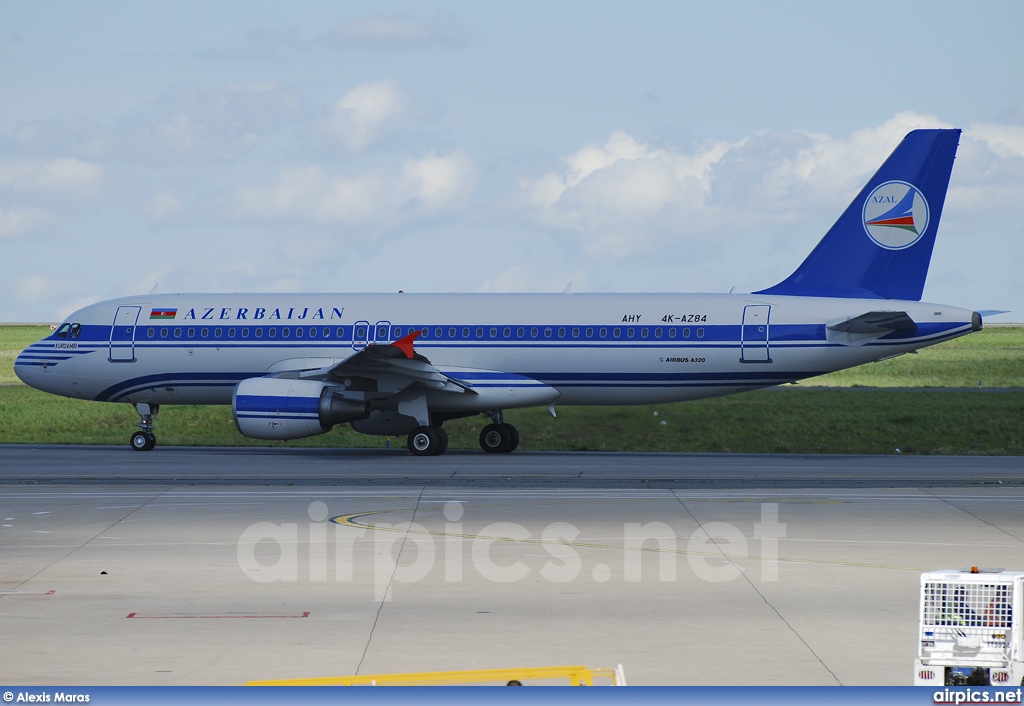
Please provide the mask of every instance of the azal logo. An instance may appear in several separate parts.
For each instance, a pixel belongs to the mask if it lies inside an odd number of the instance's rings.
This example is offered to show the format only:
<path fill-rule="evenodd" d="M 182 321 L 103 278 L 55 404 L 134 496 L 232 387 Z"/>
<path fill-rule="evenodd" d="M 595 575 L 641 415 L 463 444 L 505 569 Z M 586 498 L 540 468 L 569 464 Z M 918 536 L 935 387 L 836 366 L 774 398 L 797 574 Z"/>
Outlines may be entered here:
<path fill-rule="evenodd" d="M 889 181 L 878 186 L 868 195 L 863 208 L 863 221 L 866 233 L 880 247 L 892 250 L 899 250 L 910 247 L 920 239 L 928 227 L 929 219 L 929 206 L 922 193 L 917 187 L 902 181 Z"/>

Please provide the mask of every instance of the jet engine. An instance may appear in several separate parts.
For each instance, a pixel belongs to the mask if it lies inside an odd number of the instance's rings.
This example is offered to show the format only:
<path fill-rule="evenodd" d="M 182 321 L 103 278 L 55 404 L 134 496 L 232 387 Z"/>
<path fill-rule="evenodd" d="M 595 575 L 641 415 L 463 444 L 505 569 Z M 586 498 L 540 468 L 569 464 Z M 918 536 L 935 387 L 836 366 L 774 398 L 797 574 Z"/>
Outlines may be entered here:
<path fill-rule="evenodd" d="M 233 414 L 237 429 L 246 437 L 273 440 L 289 440 L 327 433 L 334 425 L 368 418 L 370 411 L 368 402 L 346 399 L 336 392 L 336 387 L 323 382 L 282 378 L 262 377 L 243 380 L 235 388 L 232 400 Z"/>

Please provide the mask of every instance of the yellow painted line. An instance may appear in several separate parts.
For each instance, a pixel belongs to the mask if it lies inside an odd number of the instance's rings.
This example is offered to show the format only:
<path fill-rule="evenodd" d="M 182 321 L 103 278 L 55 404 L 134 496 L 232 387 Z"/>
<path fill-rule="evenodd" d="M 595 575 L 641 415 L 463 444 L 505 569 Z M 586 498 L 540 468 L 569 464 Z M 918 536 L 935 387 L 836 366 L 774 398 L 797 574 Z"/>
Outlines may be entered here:
<path fill-rule="evenodd" d="M 247 682 L 246 686 L 345 686 L 368 685 L 381 686 L 426 685 L 493 682 L 506 682 L 532 680 L 568 679 L 571 686 L 593 685 L 595 677 L 609 677 L 613 685 L 617 685 L 615 669 L 589 669 L 584 666 L 531 668 L 449 671 L 366 675 L 255 681 Z"/>
<path fill-rule="evenodd" d="M 778 557 L 766 557 L 754 554 L 729 554 L 722 551 L 694 551 L 683 549 L 664 549 L 660 547 L 627 547 L 623 545 L 616 545 L 562 540 L 545 540 L 541 538 L 529 538 L 523 539 L 512 537 L 436 531 L 407 529 L 391 527 L 380 527 L 372 524 L 356 522 L 357 518 L 393 512 L 412 512 L 407 508 L 359 512 L 334 517 L 329 520 L 338 525 L 367 530 L 422 535 L 445 538 L 478 539 L 520 544 L 566 546 L 620 551 L 625 550 L 644 552 L 713 557 L 740 560 L 777 561 L 785 563 L 899 570 L 917 572 L 929 571 L 929 568 L 831 560 Z"/>

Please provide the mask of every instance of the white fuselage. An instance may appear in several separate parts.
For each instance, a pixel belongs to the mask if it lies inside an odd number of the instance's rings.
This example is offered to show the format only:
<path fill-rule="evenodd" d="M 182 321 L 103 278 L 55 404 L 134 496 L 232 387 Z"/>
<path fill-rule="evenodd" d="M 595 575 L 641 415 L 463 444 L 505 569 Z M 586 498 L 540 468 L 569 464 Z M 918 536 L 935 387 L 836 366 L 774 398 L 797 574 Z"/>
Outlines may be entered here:
<path fill-rule="evenodd" d="M 53 335 L 30 346 L 16 360 L 15 371 L 27 384 L 47 392 L 89 400 L 159 404 L 230 404 L 234 387 L 242 380 L 281 370 L 312 368 L 343 360 L 369 343 L 387 344 L 415 330 L 423 330 L 414 347 L 438 369 L 477 369 L 513 373 L 540 381 L 558 391 L 557 404 L 588 405 L 661 403 L 715 396 L 794 381 L 911 351 L 972 332 L 971 310 L 911 301 L 722 294 L 398 294 L 179 294 L 130 297 L 100 303 L 76 311 L 66 322 L 80 325 L 76 337 Z M 904 311 L 918 324 L 916 330 L 879 336 L 860 336 L 829 331 L 825 325 L 873 311 Z"/>

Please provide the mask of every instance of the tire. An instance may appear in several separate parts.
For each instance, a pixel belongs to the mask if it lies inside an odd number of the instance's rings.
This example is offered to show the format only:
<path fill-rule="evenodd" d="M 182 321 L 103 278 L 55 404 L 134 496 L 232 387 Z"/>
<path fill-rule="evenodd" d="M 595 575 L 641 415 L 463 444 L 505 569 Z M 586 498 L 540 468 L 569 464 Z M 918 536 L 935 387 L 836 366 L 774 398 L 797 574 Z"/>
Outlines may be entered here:
<path fill-rule="evenodd" d="M 156 445 L 156 439 L 155 435 L 151 432 L 144 432 L 148 438 L 147 446 L 142 450 L 149 451 L 154 449 Z"/>
<path fill-rule="evenodd" d="M 407 445 L 411 453 L 418 456 L 430 456 L 439 454 L 442 449 L 442 440 L 439 431 L 436 427 L 423 426 L 415 427 L 409 435 Z"/>
<path fill-rule="evenodd" d="M 510 444 L 507 452 L 513 452 L 518 448 L 520 441 L 520 436 L 517 428 L 510 424 L 506 423 L 502 425 L 507 428 L 510 436 Z"/>
<path fill-rule="evenodd" d="M 501 424 L 488 424 L 481 431 L 479 439 L 480 446 L 485 452 L 492 453 L 506 453 L 510 451 L 512 442 L 512 436 L 507 425 Z"/>
<path fill-rule="evenodd" d="M 439 427 L 433 427 L 436 431 L 438 435 L 440 443 L 439 444 L 438 450 L 435 455 L 441 455 L 447 450 L 449 443 L 449 437 L 442 427 L 438 426 Z"/>
<path fill-rule="evenodd" d="M 152 449 L 155 444 L 155 437 L 152 437 L 152 446 L 151 443 L 151 435 L 145 432 L 140 431 L 133 434 L 130 440 L 131 448 L 136 451 L 147 451 Z"/>

